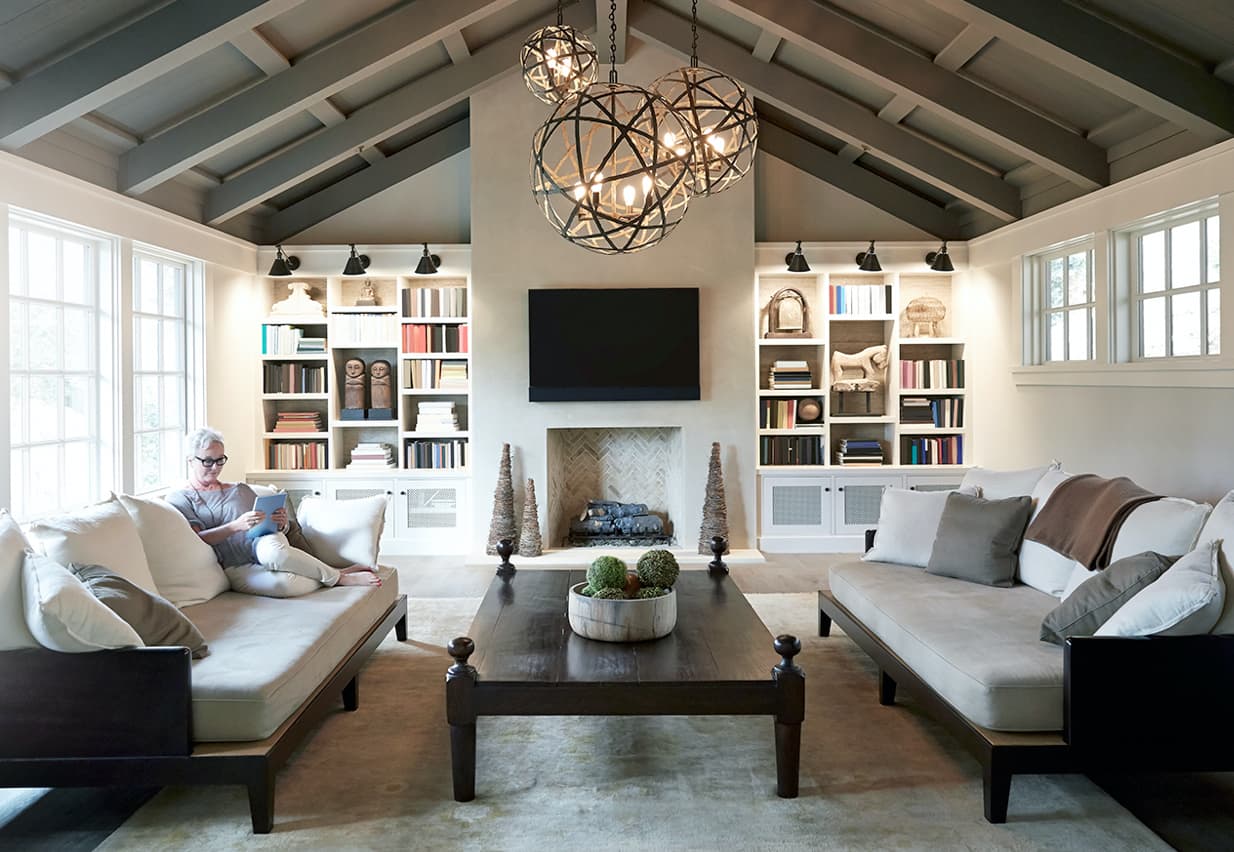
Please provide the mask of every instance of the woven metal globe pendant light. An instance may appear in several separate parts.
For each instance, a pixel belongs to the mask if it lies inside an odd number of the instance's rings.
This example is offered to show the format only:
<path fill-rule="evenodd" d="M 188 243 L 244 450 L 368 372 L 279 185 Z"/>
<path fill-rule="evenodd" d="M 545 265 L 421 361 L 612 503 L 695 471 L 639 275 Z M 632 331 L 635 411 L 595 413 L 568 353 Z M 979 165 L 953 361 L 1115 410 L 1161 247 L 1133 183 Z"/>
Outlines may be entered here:
<path fill-rule="evenodd" d="M 632 253 L 656 245 L 684 218 L 690 196 L 690 165 L 694 149 L 688 127 L 665 100 L 640 87 L 617 82 L 615 60 L 607 83 L 597 83 L 563 101 L 534 136 L 532 146 L 531 179 L 533 197 L 550 223 L 568 240 L 591 251 L 604 254 Z M 615 58 L 615 24 L 610 14 L 610 48 Z"/>
<path fill-rule="evenodd" d="M 680 68 L 661 77 L 653 84 L 652 90 L 664 98 L 691 128 L 695 139 L 692 172 L 692 192 L 696 195 L 714 195 L 731 186 L 747 174 L 753 164 L 757 147 L 758 121 L 752 101 L 738 82 L 720 72 L 699 66 L 697 54 L 697 0 L 692 3 L 692 52 L 689 66 Z"/>
<path fill-rule="evenodd" d="M 520 60 L 525 83 L 533 95 L 546 103 L 555 104 L 595 83 L 598 75 L 598 58 L 595 46 L 587 36 L 563 22 L 563 3 L 559 0 L 557 7 L 557 24 L 536 31 L 524 43 L 520 52 Z"/>

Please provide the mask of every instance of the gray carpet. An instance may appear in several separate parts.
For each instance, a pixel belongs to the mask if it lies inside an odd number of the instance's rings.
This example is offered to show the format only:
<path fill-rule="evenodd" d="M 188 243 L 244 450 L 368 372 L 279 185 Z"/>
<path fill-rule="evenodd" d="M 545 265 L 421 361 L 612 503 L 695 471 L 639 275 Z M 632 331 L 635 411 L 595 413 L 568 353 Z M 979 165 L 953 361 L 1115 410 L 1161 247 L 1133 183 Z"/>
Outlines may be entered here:
<path fill-rule="evenodd" d="M 106 849 L 578 849 L 1060 849 L 1161 849 L 1169 847 L 1083 776 L 1017 777 L 1013 786 L 1009 824 L 994 827 L 982 819 L 980 768 L 944 733 L 910 704 L 886 709 L 876 704 L 872 663 L 845 637 L 817 638 L 815 596 L 804 594 L 750 595 L 751 602 L 773 632 L 795 632 L 806 644 L 798 660 L 808 675 L 800 799 L 777 799 L 771 720 L 727 717 L 482 719 L 479 726 L 477 800 L 462 805 L 452 801 L 448 741 L 444 718 L 443 674 L 450 660 L 441 648 L 449 638 L 466 633 L 479 599 L 413 599 L 408 643 L 385 641 L 361 677 L 361 710 L 331 715 L 279 775 L 274 834 L 251 836 L 245 794 L 241 788 L 167 788 L 144 806 L 100 847 Z"/>

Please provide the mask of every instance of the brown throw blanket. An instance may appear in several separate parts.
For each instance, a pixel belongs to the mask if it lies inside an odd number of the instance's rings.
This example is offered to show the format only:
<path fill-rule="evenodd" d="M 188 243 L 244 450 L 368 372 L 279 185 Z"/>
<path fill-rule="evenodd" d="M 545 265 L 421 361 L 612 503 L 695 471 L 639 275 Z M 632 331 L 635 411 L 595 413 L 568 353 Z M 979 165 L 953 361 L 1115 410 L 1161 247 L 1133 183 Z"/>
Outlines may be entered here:
<path fill-rule="evenodd" d="M 1123 522 L 1136 507 L 1161 498 L 1140 487 L 1126 477 L 1108 479 L 1089 474 L 1073 476 L 1058 485 L 1043 508 L 1027 528 L 1025 538 L 1039 543 L 1094 570 L 1100 570 L 1108 566 L 1116 537 Z"/>

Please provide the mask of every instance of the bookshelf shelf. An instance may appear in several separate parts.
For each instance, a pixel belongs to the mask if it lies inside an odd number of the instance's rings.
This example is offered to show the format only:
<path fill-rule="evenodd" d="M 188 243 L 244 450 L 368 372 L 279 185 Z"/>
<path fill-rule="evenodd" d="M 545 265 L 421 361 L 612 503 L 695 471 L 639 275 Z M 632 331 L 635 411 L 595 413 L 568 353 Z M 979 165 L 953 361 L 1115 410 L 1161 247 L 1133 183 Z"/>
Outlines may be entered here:
<path fill-rule="evenodd" d="M 328 353 L 297 353 L 293 354 L 266 354 L 261 356 L 261 360 L 266 361 L 326 361 L 329 357 Z"/>
<path fill-rule="evenodd" d="M 261 396 L 263 400 L 324 400 L 329 399 L 329 393 L 263 393 Z"/>
<path fill-rule="evenodd" d="M 866 315 L 858 314 L 846 314 L 844 315 L 831 315 L 827 317 L 828 321 L 833 322 L 870 322 L 874 321 L 891 322 L 897 318 L 892 314 L 870 314 Z"/>
<path fill-rule="evenodd" d="M 417 439 L 464 439 L 470 437 L 470 432 L 466 430 L 461 430 L 452 432 L 448 431 L 428 431 L 424 432 L 410 431 L 405 431 L 401 433 L 403 438 Z"/>
<path fill-rule="evenodd" d="M 924 389 L 902 388 L 897 392 L 900 396 L 962 396 L 967 394 L 967 388 L 934 388 Z"/>
<path fill-rule="evenodd" d="M 467 396 L 469 393 L 469 389 L 423 389 L 403 388 L 401 392 L 404 396 L 432 397 L 441 396 Z"/>
<path fill-rule="evenodd" d="M 352 306 L 350 307 L 336 307 L 330 308 L 329 313 L 333 315 L 364 314 L 398 314 L 400 309 L 396 306 Z"/>
<path fill-rule="evenodd" d="M 393 428 L 399 426 L 399 420 L 337 420 L 330 423 L 332 429 L 373 428 Z"/>
<path fill-rule="evenodd" d="M 445 317 L 436 316 L 432 317 L 401 317 L 401 324 L 466 324 L 470 322 L 470 318 L 466 317 Z"/>
<path fill-rule="evenodd" d="M 823 345 L 825 341 L 820 338 L 762 338 L 757 341 L 759 346 L 775 347 L 784 346 L 819 346 Z"/>
<path fill-rule="evenodd" d="M 900 338 L 898 342 L 900 346 L 909 346 L 922 345 L 920 346 L 964 345 L 965 341 L 961 339 L 952 337 L 926 338 L 917 337 L 915 338 Z"/>
<path fill-rule="evenodd" d="M 441 352 L 419 353 L 405 353 L 400 353 L 400 358 L 408 360 L 470 360 L 470 352 Z"/>
<path fill-rule="evenodd" d="M 879 424 L 896 423 L 896 418 L 890 415 L 869 416 L 853 415 L 832 415 L 830 422 L 832 425 L 855 424 Z"/>
<path fill-rule="evenodd" d="M 757 431 L 759 435 L 779 435 L 812 436 L 823 436 L 825 431 L 822 427 L 816 428 L 761 428 Z"/>
<path fill-rule="evenodd" d="M 760 396 L 773 397 L 791 397 L 816 396 L 824 392 L 819 388 L 793 389 L 766 389 L 760 388 L 758 392 Z"/>
<path fill-rule="evenodd" d="M 900 424 L 900 434 L 908 436 L 951 435 L 961 435 L 965 433 L 965 429 L 961 427 L 940 427 L 920 426 L 912 424 Z"/>
<path fill-rule="evenodd" d="M 285 432 L 270 431 L 262 433 L 262 438 L 273 440 L 329 440 L 329 431 L 317 432 Z"/>

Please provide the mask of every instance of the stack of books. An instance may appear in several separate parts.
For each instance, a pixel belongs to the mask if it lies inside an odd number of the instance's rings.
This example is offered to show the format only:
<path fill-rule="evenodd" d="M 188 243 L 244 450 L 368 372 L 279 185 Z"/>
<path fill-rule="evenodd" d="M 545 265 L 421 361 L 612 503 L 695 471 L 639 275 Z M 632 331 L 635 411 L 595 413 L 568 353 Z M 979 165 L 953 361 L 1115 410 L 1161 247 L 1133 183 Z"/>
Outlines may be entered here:
<path fill-rule="evenodd" d="M 892 297 L 890 285 L 832 285 L 829 289 L 829 310 L 832 315 L 886 315 L 892 313 Z"/>
<path fill-rule="evenodd" d="M 808 362 L 801 360 L 778 360 L 772 363 L 769 373 L 769 387 L 774 390 L 783 389 L 812 389 L 812 378 Z"/>
<path fill-rule="evenodd" d="M 413 288 L 402 291 L 402 312 L 404 317 L 466 317 L 468 308 L 466 286 L 446 287 Z"/>
<path fill-rule="evenodd" d="M 298 354 L 324 354 L 326 350 L 326 337 L 310 337 L 300 336 L 296 350 Z"/>
<path fill-rule="evenodd" d="M 325 353 L 326 337 L 307 337 L 302 329 L 294 326 L 266 324 L 262 326 L 262 355 L 318 354 Z"/>
<path fill-rule="evenodd" d="M 900 386 L 904 389 L 956 389 L 965 387 L 965 379 L 964 360 L 900 360 L 901 378 Z"/>
<path fill-rule="evenodd" d="M 901 424 L 928 425 L 934 425 L 934 418 L 930 399 L 925 397 L 902 397 L 900 404 L 900 420 Z"/>
<path fill-rule="evenodd" d="M 415 428 L 416 432 L 434 433 L 459 431 L 458 419 L 455 410 L 455 402 L 418 402 L 418 410 Z"/>
<path fill-rule="evenodd" d="M 308 411 L 283 411 L 277 413 L 277 420 L 272 431 L 278 433 L 296 433 L 300 434 L 325 432 L 322 415 L 318 412 Z"/>
<path fill-rule="evenodd" d="M 408 361 L 404 380 L 406 389 L 445 389 L 466 391 L 468 387 L 468 365 L 466 361 L 456 361 L 429 359 Z"/>
<path fill-rule="evenodd" d="M 835 455 L 835 460 L 838 465 L 845 466 L 863 467 L 881 466 L 884 462 L 884 453 L 881 443 L 877 440 L 855 439 L 841 439 L 839 443 L 839 448 Z"/>
<path fill-rule="evenodd" d="M 349 469 L 391 469 L 396 467 L 394 449 L 391 445 L 383 443 L 358 443 L 351 453 L 351 460 L 347 467 Z"/>
<path fill-rule="evenodd" d="M 964 400 L 959 397 L 926 398 L 922 397 L 904 397 L 901 401 L 900 421 L 904 424 L 919 424 L 942 428 L 963 428 Z"/>

